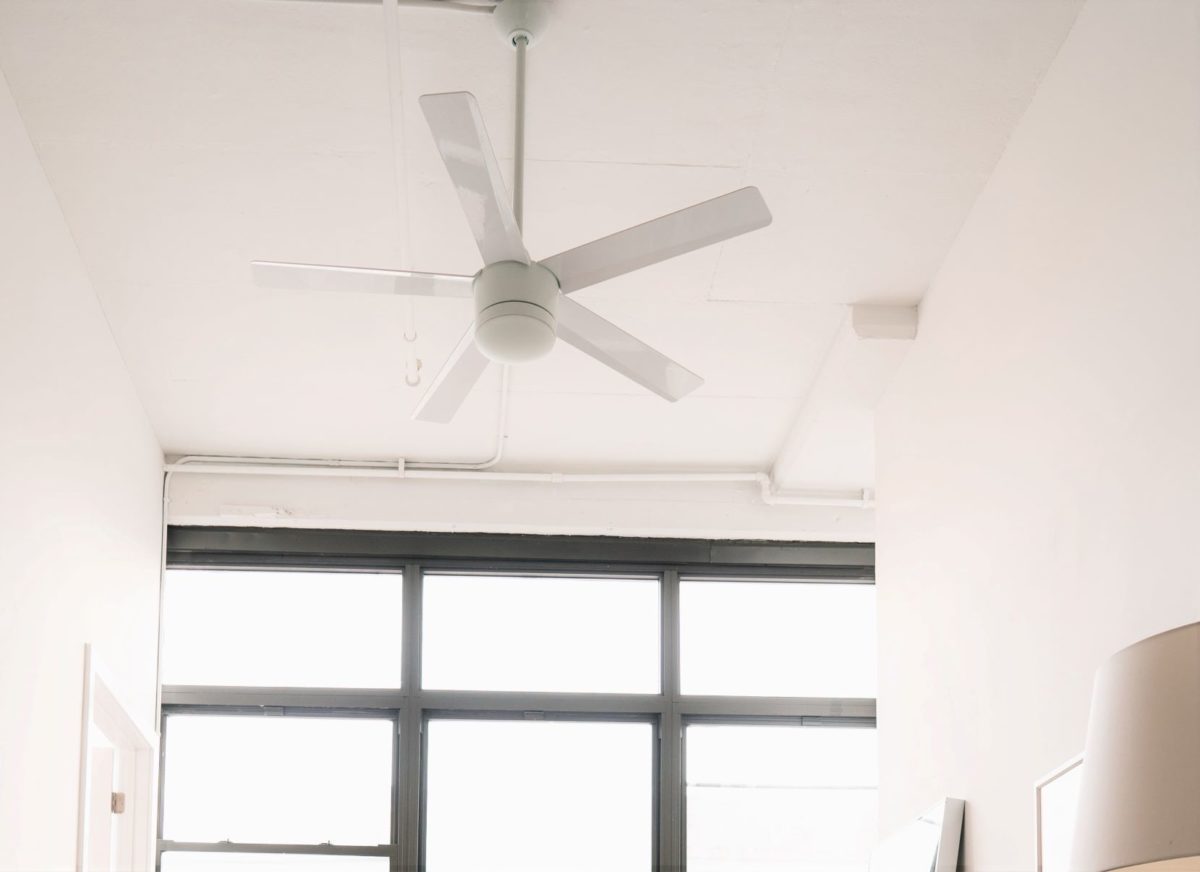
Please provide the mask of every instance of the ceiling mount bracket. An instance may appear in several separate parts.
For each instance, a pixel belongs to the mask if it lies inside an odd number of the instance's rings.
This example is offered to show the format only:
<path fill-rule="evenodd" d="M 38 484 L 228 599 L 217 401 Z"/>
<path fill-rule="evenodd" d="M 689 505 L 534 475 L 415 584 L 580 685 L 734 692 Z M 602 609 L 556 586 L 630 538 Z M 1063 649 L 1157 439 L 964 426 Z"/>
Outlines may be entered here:
<path fill-rule="evenodd" d="M 515 48 L 519 48 L 522 40 L 526 46 L 532 46 L 545 31 L 550 18 L 550 0 L 502 0 L 492 14 L 502 37 L 506 43 Z"/>

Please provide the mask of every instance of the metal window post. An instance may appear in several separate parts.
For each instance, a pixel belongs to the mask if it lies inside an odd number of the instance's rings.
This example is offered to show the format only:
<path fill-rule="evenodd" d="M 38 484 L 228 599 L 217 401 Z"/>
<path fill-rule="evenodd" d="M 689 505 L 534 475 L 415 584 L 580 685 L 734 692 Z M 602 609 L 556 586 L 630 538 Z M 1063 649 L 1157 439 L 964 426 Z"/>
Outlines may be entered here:
<path fill-rule="evenodd" d="M 410 562 L 405 565 L 404 574 L 403 622 L 404 626 L 403 651 L 403 682 L 407 693 L 401 717 L 401 752 L 399 782 L 402 787 L 400 794 L 401 800 L 396 812 L 402 823 L 399 834 L 401 870 L 418 870 L 421 835 L 420 797 L 424 759 L 422 752 L 422 714 L 419 702 L 421 679 L 421 636 L 423 600 L 423 571 L 420 563 Z"/>

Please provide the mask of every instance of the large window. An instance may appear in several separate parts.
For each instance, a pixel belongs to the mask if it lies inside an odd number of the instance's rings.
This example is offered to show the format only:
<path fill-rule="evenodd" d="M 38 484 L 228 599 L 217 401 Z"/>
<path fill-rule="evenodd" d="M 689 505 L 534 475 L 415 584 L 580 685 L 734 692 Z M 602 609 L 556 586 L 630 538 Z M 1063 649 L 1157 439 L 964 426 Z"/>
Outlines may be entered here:
<path fill-rule="evenodd" d="M 307 870 L 314 872 L 637 872 L 771 872 L 863 869 L 875 835 L 874 591 L 869 547 L 625 540 L 172 529 L 163 608 L 163 754 L 158 852 L 162 871 Z"/>
<path fill-rule="evenodd" d="M 876 833 L 876 754 L 874 730 L 824 724 L 797 726 L 789 724 L 747 725 L 731 721 L 724 724 L 695 724 L 686 729 L 686 795 L 688 822 L 687 868 L 693 872 L 791 872 L 861 868 Z"/>

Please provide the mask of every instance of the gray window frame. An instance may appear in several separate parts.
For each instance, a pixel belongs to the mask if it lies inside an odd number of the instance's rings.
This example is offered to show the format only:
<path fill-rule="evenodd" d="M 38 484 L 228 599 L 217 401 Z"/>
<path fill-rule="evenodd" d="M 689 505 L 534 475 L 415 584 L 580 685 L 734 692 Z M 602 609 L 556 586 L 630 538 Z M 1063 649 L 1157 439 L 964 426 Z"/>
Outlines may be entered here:
<path fill-rule="evenodd" d="M 156 869 L 165 851 L 387 856 L 391 872 L 423 869 L 425 725 L 431 717 L 524 719 L 637 720 L 656 725 L 654 852 L 650 867 L 661 872 L 684 870 L 686 857 L 685 734 L 688 723 L 775 723 L 873 728 L 876 722 L 876 700 L 856 698 L 685 696 L 679 692 L 679 586 L 682 579 L 874 584 L 874 548 L 871 544 L 751 542 L 668 539 L 405 533 L 358 531 L 191 527 L 172 527 L 168 532 L 167 569 L 203 568 L 396 572 L 402 578 L 403 606 L 402 688 L 395 690 L 370 690 L 261 687 L 163 686 Z M 169 741 L 167 718 L 177 713 L 265 716 L 339 716 L 392 718 L 396 724 L 393 752 L 392 843 L 376 846 L 181 843 L 162 839 L 164 789 Z M 420 685 L 422 583 L 426 571 L 489 574 L 524 572 L 580 576 L 647 575 L 660 579 L 661 688 L 659 694 L 621 694 L 423 690 Z"/>

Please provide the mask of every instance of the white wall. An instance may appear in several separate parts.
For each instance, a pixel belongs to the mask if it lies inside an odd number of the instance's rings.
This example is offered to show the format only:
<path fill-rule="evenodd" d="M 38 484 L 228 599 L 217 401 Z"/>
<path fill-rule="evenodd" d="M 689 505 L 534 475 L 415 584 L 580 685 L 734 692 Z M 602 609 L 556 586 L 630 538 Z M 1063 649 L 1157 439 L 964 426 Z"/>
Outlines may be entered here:
<path fill-rule="evenodd" d="M 161 455 L 126 373 L 65 224 L 4 82 L 0 75 L 0 485 L 0 870 L 74 869 L 85 641 L 92 641 L 116 688 L 142 724 L 153 727 L 155 692 Z"/>
<path fill-rule="evenodd" d="M 943 793 L 968 799 L 967 864 L 973 871 L 1033 869 L 1033 782 L 1083 746 L 1092 673 L 1104 656 L 1145 635 L 1200 618 L 1200 574 L 1193 547 L 1200 521 L 1200 4 L 1191 0 L 1093 0 L 1080 15 L 923 305 L 919 336 L 881 411 L 878 427 L 878 542 L 881 648 L 882 813 L 884 826 L 893 826 Z"/>

